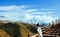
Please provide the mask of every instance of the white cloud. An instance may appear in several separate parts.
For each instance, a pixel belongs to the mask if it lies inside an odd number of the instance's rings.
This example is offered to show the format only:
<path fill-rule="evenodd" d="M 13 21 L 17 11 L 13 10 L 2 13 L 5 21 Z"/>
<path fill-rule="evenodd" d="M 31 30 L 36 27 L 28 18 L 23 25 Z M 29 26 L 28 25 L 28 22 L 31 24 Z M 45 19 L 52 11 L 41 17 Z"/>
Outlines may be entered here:
<path fill-rule="evenodd" d="M 16 6 L 12 5 L 13 6 L 0 6 L 0 10 L 17 10 L 17 8 L 20 9 L 22 9 L 26 7 L 24 5 L 20 6 Z"/>
<path fill-rule="evenodd" d="M 0 16 L 5 16 L 5 19 L 11 20 L 15 20 L 13 21 L 18 20 L 18 21 L 21 20 L 25 22 L 31 22 L 35 23 L 40 22 L 50 22 L 56 18 L 54 17 L 46 14 L 52 14 L 53 12 L 54 11 L 42 12 L 44 11 L 40 12 L 39 9 L 33 8 L 35 9 L 31 9 L 23 5 L 21 6 L 0 6 L 0 11 L 3 11 L 1 12 L 0 12 Z M 51 10 L 49 9 L 41 9 L 44 10 Z M 38 15 L 33 15 L 36 14 Z M 42 15 L 41 16 L 41 14 L 42 14 Z"/>
<path fill-rule="evenodd" d="M 30 10 L 26 10 L 26 12 L 34 12 L 39 10 L 36 9 L 28 9 Z"/>
<path fill-rule="evenodd" d="M 44 8 L 39 9 L 44 11 L 47 10 L 51 10 L 53 9 Z"/>
<path fill-rule="evenodd" d="M 28 14 L 37 15 L 46 15 L 53 14 L 53 12 L 52 11 L 44 12 L 37 11 L 33 11 Z"/>

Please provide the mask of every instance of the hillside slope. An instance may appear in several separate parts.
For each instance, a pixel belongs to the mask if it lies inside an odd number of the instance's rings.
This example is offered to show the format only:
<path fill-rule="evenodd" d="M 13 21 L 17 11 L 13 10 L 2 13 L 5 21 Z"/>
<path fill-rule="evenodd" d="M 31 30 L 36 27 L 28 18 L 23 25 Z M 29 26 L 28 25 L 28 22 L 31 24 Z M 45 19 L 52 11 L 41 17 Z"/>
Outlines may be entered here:
<path fill-rule="evenodd" d="M 5 30 L 0 29 L 0 37 L 13 37 L 4 31 Z"/>
<path fill-rule="evenodd" d="M 24 25 L 23 23 L 16 23 L 20 26 L 20 30 L 22 37 L 28 37 L 28 34 L 32 35 L 36 33 L 33 33 L 28 29 L 26 25 L 27 25 L 29 24 Z"/>
<path fill-rule="evenodd" d="M 0 29 L 2 30 L 0 32 L 1 33 L 0 36 L 2 36 L 3 37 L 4 36 L 4 37 L 7 37 L 8 36 L 8 37 L 11 37 L 12 36 L 12 37 L 18 37 L 18 36 L 21 36 L 21 37 L 28 37 L 28 34 L 33 35 L 34 33 L 31 32 L 25 25 L 23 25 L 22 23 L 16 22 L 16 23 L 6 23 L 6 24 L 0 25 Z M 3 33 L 5 34 L 3 35 Z M 7 36 L 5 36 L 7 34 Z M 2 31 L 2 32 L 1 32 Z"/>

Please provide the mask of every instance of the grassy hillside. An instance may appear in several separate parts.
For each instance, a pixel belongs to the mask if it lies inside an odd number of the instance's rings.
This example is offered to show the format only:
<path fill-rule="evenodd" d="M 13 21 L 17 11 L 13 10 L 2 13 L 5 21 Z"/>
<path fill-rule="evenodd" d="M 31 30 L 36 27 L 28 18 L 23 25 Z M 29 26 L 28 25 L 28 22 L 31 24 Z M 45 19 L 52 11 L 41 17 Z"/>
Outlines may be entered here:
<path fill-rule="evenodd" d="M 12 37 L 18 37 L 18 36 L 21 36 L 21 37 L 28 37 L 28 34 L 33 35 L 34 34 L 36 34 L 30 31 L 31 29 L 28 28 L 29 26 L 32 26 L 33 27 L 32 25 L 29 24 L 24 24 L 20 22 L 14 22 L 14 23 L 6 23 L 4 24 L 2 23 L 2 25 L 0 25 L 0 32 L 1 33 L 0 36 L 4 36 L 2 33 L 4 33 L 4 34 L 9 34 L 6 36 L 5 37 L 7 37 L 7 36 L 11 37 L 9 35 L 11 35 Z M 2 30 L 3 30 L 3 31 Z M 1 32 L 2 31 L 2 32 Z"/>
<path fill-rule="evenodd" d="M 30 24 L 25 24 L 17 22 L 17 24 L 20 26 L 20 30 L 22 37 L 28 37 L 28 34 L 32 35 L 36 33 L 32 33 L 27 27 L 29 26 L 26 26 Z"/>
<path fill-rule="evenodd" d="M 0 29 L 0 37 L 14 37 L 10 35 L 5 32 L 4 30 Z"/>

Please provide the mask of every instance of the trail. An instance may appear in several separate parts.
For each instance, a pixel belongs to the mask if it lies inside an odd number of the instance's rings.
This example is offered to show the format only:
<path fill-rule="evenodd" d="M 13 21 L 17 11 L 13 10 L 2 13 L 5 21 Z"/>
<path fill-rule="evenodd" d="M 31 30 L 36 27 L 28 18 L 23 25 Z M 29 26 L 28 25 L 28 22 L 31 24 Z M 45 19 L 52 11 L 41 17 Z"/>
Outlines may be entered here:
<path fill-rule="evenodd" d="M 43 28 L 42 26 L 43 36 L 45 37 L 60 37 L 60 36 L 58 36 L 58 34 L 55 29 L 51 28 L 48 26 L 44 26 Z"/>

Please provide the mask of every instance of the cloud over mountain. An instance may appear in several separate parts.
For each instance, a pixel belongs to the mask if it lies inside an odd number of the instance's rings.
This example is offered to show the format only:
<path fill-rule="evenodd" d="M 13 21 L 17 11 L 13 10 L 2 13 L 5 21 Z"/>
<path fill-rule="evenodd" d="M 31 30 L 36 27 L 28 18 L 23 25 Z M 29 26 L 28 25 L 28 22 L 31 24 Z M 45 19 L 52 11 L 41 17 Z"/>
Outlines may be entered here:
<path fill-rule="evenodd" d="M 46 22 L 46 23 L 50 22 L 55 19 L 58 17 L 54 17 L 53 14 L 54 13 L 51 9 L 45 8 L 47 9 L 41 8 L 42 9 L 33 8 L 31 7 L 30 9 L 30 6 L 21 5 L 21 6 L 12 5 L 10 6 L 0 6 L 0 16 L 5 16 L 5 21 L 7 18 L 7 20 L 20 21 L 32 23 L 42 22 Z"/>

